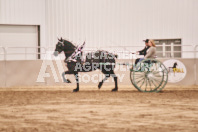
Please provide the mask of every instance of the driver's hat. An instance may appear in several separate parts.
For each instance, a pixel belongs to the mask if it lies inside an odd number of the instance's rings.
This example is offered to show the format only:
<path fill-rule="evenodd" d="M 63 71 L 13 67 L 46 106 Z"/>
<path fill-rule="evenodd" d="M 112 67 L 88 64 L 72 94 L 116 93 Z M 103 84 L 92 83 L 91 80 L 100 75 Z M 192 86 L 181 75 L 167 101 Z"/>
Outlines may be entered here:
<path fill-rule="evenodd" d="M 149 42 L 149 39 L 143 40 L 146 44 L 147 43 Z"/>

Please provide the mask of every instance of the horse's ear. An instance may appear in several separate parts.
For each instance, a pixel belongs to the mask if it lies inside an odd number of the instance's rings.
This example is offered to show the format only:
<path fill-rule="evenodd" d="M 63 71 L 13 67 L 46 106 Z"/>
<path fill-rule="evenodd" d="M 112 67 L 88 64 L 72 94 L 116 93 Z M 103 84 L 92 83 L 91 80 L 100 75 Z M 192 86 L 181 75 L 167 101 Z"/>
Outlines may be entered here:
<path fill-rule="evenodd" d="M 60 41 L 60 40 L 57 36 L 58 41 Z"/>
<path fill-rule="evenodd" d="M 61 41 L 62 43 L 63 40 L 61 36 L 60 40 L 57 36 L 58 41 Z"/>

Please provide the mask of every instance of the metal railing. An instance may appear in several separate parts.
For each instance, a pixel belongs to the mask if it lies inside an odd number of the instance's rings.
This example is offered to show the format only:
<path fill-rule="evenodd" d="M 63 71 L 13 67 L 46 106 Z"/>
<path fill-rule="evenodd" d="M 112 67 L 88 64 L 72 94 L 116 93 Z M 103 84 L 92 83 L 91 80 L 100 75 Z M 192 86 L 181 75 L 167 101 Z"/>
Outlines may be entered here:
<path fill-rule="evenodd" d="M 198 58 L 197 55 L 198 51 L 197 46 L 198 48 L 198 45 L 195 45 L 194 48 L 194 52 L 195 50 L 194 54 L 194 58 Z"/>
<path fill-rule="evenodd" d="M 20 59 L 18 60 L 26 60 L 28 59 L 28 55 L 32 55 L 35 56 L 30 59 L 39 59 L 38 55 L 41 55 L 46 54 L 46 48 L 44 47 L 0 47 L 1 50 L 2 48 L 4 52 L 2 53 L 0 53 L 0 61 L 1 60 L 16 60 Z M 19 58 L 18 59 L 16 59 L 18 55 L 24 56 Z M 10 57 L 8 56 L 11 56 L 15 58 L 13 59 L 12 58 L 10 59 Z M 38 53 L 38 49 L 41 49 L 39 50 L 43 52 L 39 52 Z M 1 56 L 3 56 L 3 59 L 1 59 L 2 58 Z"/>
<path fill-rule="evenodd" d="M 0 47 L 1 51 L 0 49 L 0 59 L 2 55 L 3 57 L 2 56 L 3 60 L 6 60 L 6 52 L 5 47 Z M 1 52 L 2 50 L 3 52 L 4 53 Z"/>
<path fill-rule="evenodd" d="M 0 60 L 10 60 L 15 60 L 15 58 L 20 55 L 22 56 L 17 59 L 23 60 L 27 60 L 29 59 L 28 56 L 33 55 L 35 55 L 30 57 L 30 58 L 35 60 L 37 59 L 41 59 L 37 56 L 40 55 L 42 60 L 46 54 L 54 51 L 55 47 L 0 47 Z M 129 57 L 135 57 L 133 56 L 136 51 L 140 50 L 144 47 L 142 46 L 110 46 L 101 48 L 103 47 L 98 48 L 92 47 L 85 48 L 84 53 L 91 52 L 98 50 L 106 50 L 119 55 L 119 59 L 132 59 Z M 178 58 L 186 58 L 185 55 L 189 56 L 191 58 L 198 58 L 198 48 L 197 50 L 198 45 L 174 45 L 174 47 L 181 47 L 181 51 L 171 51 L 173 50 L 168 51 L 160 50 L 162 51 L 157 51 L 157 54 L 162 54 L 166 56 L 158 56 L 158 58 L 175 58 L 173 54 L 177 53 L 181 53 L 181 57 L 175 57 Z M 157 48 L 162 47 L 162 49 L 167 47 L 171 47 L 171 45 L 159 46 L 158 44 Z M 127 57 L 122 57 L 124 56 L 129 56 Z M 133 55 L 132 54 L 133 52 Z"/>

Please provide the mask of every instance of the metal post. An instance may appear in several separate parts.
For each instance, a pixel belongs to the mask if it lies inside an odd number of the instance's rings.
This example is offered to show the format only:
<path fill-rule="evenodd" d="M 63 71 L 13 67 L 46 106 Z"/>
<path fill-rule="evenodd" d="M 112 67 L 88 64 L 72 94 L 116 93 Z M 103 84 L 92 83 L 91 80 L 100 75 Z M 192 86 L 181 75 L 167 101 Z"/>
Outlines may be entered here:
<path fill-rule="evenodd" d="M 27 47 L 25 47 L 25 60 L 27 60 Z"/>
<path fill-rule="evenodd" d="M 162 49 L 163 53 L 163 57 L 166 57 L 165 51 L 166 53 L 165 47 L 165 43 L 162 44 L 163 48 Z"/>
<path fill-rule="evenodd" d="M 195 85 L 197 85 L 197 61 L 196 63 L 197 59 L 197 55 L 196 57 L 197 52 L 196 49 L 198 46 L 198 45 L 195 45 L 194 48 L 194 66 L 195 80 Z"/>
<path fill-rule="evenodd" d="M 7 48 L 3 47 L 2 47 L 4 51 L 4 60 L 8 59 L 7 58 L 7 50 L 6 52 Z"/>
<path fill-rule="evenodd" d="M 174 58 L 174 45 L 175 44 L 171 43 L 171 58 Z"/>
<path fill-rule="evenodd" d="M 6 55 L 5 47 L 0 47 L 3 51 L 3 55 L 2 53 L 3 57 L 3 60 L 6 60 L 5 53 Z"/>
<path fill-rule="evenodd" d="M 7 66 L 7 48 L 3 47 L 4 53 L 4 66 L 5 72 L 4 70 L 5 80 L 5 88 L 7 84 L 7 68 L 6 70 Z"/>

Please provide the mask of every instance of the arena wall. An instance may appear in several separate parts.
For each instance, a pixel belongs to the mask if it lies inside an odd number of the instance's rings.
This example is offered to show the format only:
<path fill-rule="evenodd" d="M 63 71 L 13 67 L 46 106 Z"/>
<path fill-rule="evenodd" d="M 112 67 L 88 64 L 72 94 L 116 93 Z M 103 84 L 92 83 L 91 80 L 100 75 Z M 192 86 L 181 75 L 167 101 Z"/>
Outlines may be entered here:
<path fill-rule="evenodd" d="M 196 65 L 195 64 L 196 75 L 195 73 L 196 77 L 196 78 L 198 78 L 198 59 L 195 59 Z M 198 85 L 198 79 L 197 79 L 196 80 L 196 85 Z"/>
<path fill-rule="evenodd" d="M 196 69 L 197 65 L 196 63 L 197 59 L 176 59 L 182 62 L 185 66 L 187 71 L 186 75 L 184 79 L 176 83 L 170 83 L 168 84 L 183 85 L 196 85 L 196 82 L 198 79 L 196 79 L 197 74 L 198 76 Z M 169 59 L 164 59 L 160 61 L 162 61 L 162 62 L 167 60 Z"/>
<path fill-rule="evenodd" d="M 198 33 L 198 16 L 197 14 L 198 10 L 197 6 L 198 2 L 197 0 L 154 0 L 150 1 L 146 0 L 82 0 L 0 0 L 0 24 L 23 25 L 40 25 L 41 29 L 41 46 L 54 46 L 57 42 L 57 36 L 65 38 L 77 44 L 79 44 L 86 40 L 87 47 L 98 47 L 96 48 L 111 46 L 144 46 L 142 40 L 147 38 L 154 39 L 162 39 L 181 38 L 184 45 L 188 44 L 197 45 L 198 39 L 197 35 Z"/>
<path fill-rule="evenodd" d="M 61 64 L 58 62 L 54 60 L 53 61 L 47 60 L 43 61 L 43 60 L 27 60 L 25 61 L 0 61 L 0 87 L 5 87 L 26 86 L 52 86 L 57 85 L 64 86 L 68 87 L 72 85 L 76 85 L 74 76 L 72 75 L 67 75 L 67 78 L 71 80 L 72 84 L 64 84 L 62 80 L 61 73 L 62 75 L 63 70 L 67 70 L 65 66 L 64 62 L 61 61 Z M 169 83 L 167 84 L 176 85 L 198 85 L 198 79 L 194 79 L 198 77 L 198 70 L 197 72 L 198 60 L 196 59 L 177 59 L 179 60 L 184 64 L 187 70 L 187 72 L 185 78 L 179 82 L 175 83 Z M 98 70 L 97 70 L 93 72 L 84 73 L 80 73 L 79 75 L 81 79 L 80 85 L 91 85 L 97 87 L 99 81 L 104 77 L 102 73 Z M 118 85 L 130 85 L 132 86 L 129 75 L 130 75 L 129 68 L 131 67 L 123 66 L 118 66 L 115 70 L 115 72 L 118 76 Z M 112 78 L 110 78 L 103 84 L 107 86 L 115 84 Z M 131 62 L 131 60 L 117 60 L 117 62 Z M 168 59 L 161 59 L 162 62 Z M 89 80 L 94 78 L 94 82 Z"/>
<path fill-rule="evenodd" d="M 4 61 L 0 61 L 0 87 L 5 87 L 6 85 L 6 64 L 5 66 L 6 62 Z"/>

